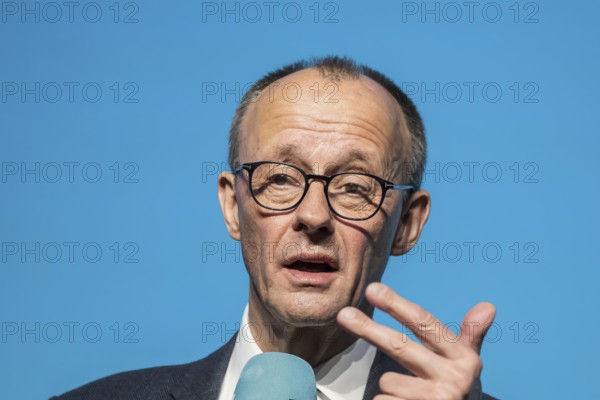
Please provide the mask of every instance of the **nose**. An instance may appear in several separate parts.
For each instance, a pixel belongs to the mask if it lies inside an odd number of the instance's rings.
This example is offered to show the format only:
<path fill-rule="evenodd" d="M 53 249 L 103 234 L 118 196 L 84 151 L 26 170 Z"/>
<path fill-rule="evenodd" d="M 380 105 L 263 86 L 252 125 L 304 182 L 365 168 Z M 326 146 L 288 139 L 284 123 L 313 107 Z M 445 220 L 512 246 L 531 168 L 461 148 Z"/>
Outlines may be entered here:
<path fill-rule="evenodd" d="M 313 235 L 319 233 L 324 234 L 328 234 L 333 231 L 332 214 L 329 208 L 326 197 L 324 188 L 325 182 L 317 179 L 311 179 L 309 189 L 301 202 L 297 207 L 295 211 L 295 216 L 294 229 L 300 231 Z"/>

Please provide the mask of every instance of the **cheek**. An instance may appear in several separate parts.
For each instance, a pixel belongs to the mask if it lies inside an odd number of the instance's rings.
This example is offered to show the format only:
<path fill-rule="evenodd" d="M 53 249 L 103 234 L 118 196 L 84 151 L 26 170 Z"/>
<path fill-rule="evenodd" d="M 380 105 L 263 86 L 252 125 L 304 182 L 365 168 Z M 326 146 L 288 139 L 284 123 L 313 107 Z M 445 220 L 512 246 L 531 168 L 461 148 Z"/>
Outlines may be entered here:
<path fill-rule="evenodd" d="M 240 205 L 240 228 L 242 252 L 246 266 L 249 271 L 252 275 L 260 275 L 265 266 L 274 262 L 280 248 L 279 244 L 285 231 L 285 226 L 280 216 L 275 216 L 263 215 L 254 204 L 245 203 Z"/>
<path fill-rule="evenodd" d="M 389 258 L 392 242 L 392 233 L 390 227 L 377 220 L 375 220 L 361 231 L 357 231 L 348 247 L 349 249 L 348 254 L 358 267 L 359 269 L 356 273 L 357 277 L 360 277 L 368 282 L 375 280 L 380 280 L 381 276 Z"/>
<path fill-rule="evenodd" d="M 374 249 L 371 246 L 371 232 L 353 229 L 341 233 L 341 238 L 338 242 L 341 261 L 342 259 L 347 267 L 343 274 L 344 276 L 345 285 L 354 287 L 367 279 L 369 271 L 373 264 Z"/>
<path fill-rule="evenodd" d="M 248 239 L 252 238 L 256 242 L 252 243 L 261 247 L 270 247 L 279 246 L 281 239 L 285 230 L 284 225 L 277 221 L 277 218 L 263 217 L 265 216 L 246 216 L 243 224 L 242 224 L 244 232 L 248 233 Z"/>
<path fill-rule="evenodd" d="M 249 196 L 241 195 L 238 199 L 240 239 L 244 263 L 251 276 L 255 275 L 257 270 L 256 266 L 262 258 L 263 250 L 261 243 L 264 242 L 261 233 L 260 226 L 256 223 L 257 219 L 254 215 L 256 212 L 252 203 L 254 201 Z"/>
<path fill-rule="evenodd" d="M 240 182 L 240 186 L 238 188 L 238 215 L 240 223 L 240 231 L 242 242 L 253 246 L 260 244 L 261 238 L 264 234 L 263 218 L 260 216 L 259 207 L 255 202 L 249 192 L 247 186 L 247 182 Z"/>

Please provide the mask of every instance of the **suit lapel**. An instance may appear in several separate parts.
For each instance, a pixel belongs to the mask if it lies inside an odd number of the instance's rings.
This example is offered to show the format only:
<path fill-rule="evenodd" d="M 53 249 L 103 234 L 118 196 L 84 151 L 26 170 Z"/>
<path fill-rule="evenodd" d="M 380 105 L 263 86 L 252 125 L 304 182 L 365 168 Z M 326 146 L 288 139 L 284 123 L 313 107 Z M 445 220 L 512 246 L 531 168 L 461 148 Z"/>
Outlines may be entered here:
<path fill-rule="evenodd" d="M 226 344 L 205 358 L 199 361 L 190 364 L 170 393 L 175 400 L 217 400 L 220 389 L 237 337 L 237 332 Z"/>

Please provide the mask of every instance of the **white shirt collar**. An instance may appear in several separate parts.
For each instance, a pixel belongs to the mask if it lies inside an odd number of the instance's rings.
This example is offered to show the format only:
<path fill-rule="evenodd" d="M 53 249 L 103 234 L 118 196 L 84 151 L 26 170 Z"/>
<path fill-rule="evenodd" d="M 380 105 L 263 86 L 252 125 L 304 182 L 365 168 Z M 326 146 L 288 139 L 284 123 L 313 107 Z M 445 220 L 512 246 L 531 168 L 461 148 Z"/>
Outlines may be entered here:
<path fill-rule="evenodd" d="M 377 350 L 361 338 L 343 351 L 322 364 L 314 368 L 318 390 L 324 394 L 328 400 L 362 400 L 371 366 Z M 218 400 L 231 400 L 236 385 L 243 368 L 250 358 L 262 352 L 252 336 L 252 330 L 244 327 L 248 327 L 248 306 L 246 306 L 236 341 L 225 375 Z"/>

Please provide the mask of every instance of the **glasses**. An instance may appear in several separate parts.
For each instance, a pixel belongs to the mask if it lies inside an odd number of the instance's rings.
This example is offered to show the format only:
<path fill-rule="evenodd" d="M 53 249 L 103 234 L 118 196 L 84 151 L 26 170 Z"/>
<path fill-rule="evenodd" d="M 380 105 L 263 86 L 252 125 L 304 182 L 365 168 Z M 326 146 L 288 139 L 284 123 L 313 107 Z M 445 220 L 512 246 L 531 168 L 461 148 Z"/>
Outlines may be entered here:
<path fill-rule="evenodd" d="M 324 190 L 329 208 L 336 215 L 347 220 L 365 220 L 374 216 L 380 209 L 388 189 L 399 190 L 413 189 L 413 186 L 396 184 L 370 174 L 355 172 L 341 172 L 329 176 L 304 173 L 302 169 L 290 164 L 270 161 L 257 162 L 241 164 L 235 171 L 236 174 L 244 170 L 248 171 L 248 178 L 249 190 L 257 204 L 269 210 L 284 211 L 292 209 L 299 205 L 308 191 L 311 180 L 321 180 L 325 182 Z"/>

